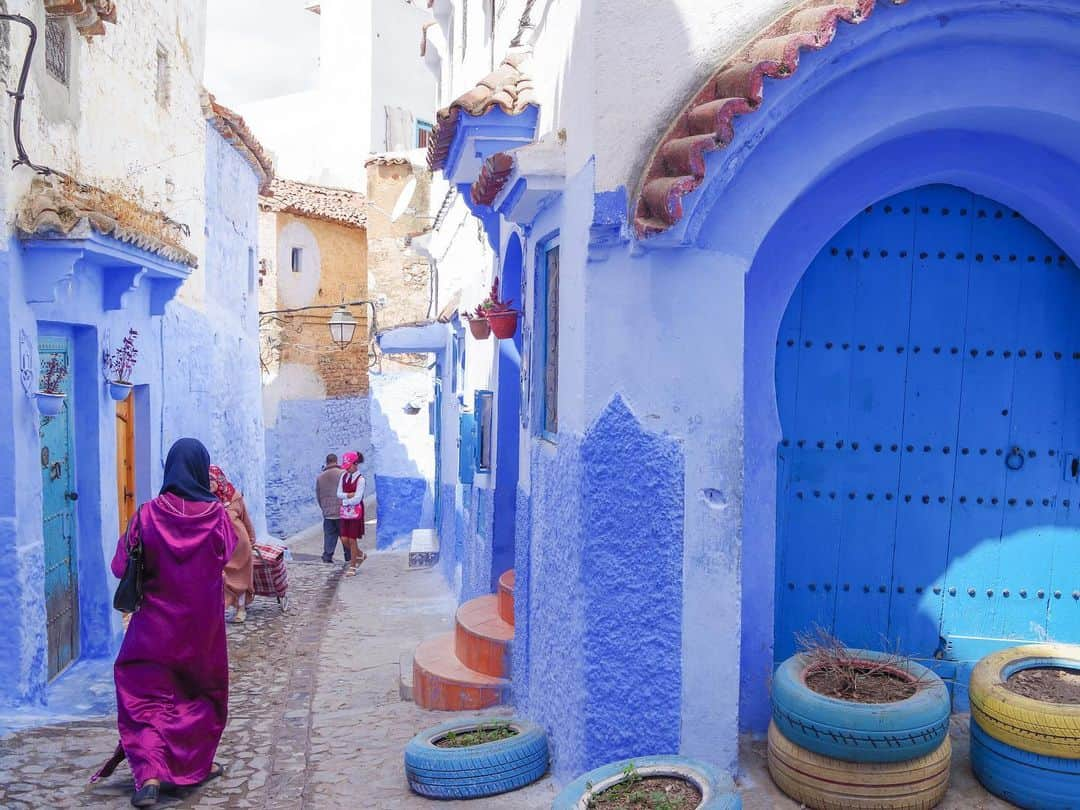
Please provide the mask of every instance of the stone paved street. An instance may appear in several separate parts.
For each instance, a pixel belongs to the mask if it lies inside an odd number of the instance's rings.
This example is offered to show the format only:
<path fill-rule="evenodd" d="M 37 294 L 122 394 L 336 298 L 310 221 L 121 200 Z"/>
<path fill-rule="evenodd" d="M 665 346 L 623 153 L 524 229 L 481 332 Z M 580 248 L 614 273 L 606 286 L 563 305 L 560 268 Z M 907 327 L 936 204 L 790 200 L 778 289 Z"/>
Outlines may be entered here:
<path fill-rule="evenodd" d="M 339 565 L 329 566 L 316 560 L 322 536 L 306 532 L 290 542 L 296 558 L 290 565 L 291 608 L 283 616 L 273 599 L 257 598 L 250 608 L 246 625 L 229 625 L 231 683 L 230 718 L 217 758 L 230 766 L 226 778 L 164 798 L 161 806 L 181 808 L 423 808 L 547 808 L 555 792 L 547 780 L 510 796 L 468 803 L 434 803 L 409 793 L 401 764 L 403 746 L 415 732 L 444 719 L 399 699 L 399 656 L 430 634 L 448 629 L 454 603 L 437 572 L 407 572 L 405 554 L 371 554 L 356 578 L 344 579 Z M 0 740 L 0 808 L 79 807 L 126 808 L 132 785 L 126 764 L 110 779 L 91 787 L 87 778 L 108 757 L 117 739 L 113 717 L 26 730 Z"/>
<path fill-rule="evenodd" d="M 402 769 L 402 748 L 413 734 L 446 718 L 400 699 L 398 681 L 400 662 L 422 638 L 448 630 L 455 602 L 436 571 L 407 571 L 405 553 L 371 553 L 356 578 L 343 578 L 341 566 L 318 562 L 321 535 L 313 530 L 291 539 L 295 559 L 290 565 L 291 606 L 284 616 L 273 599 L 257 598 L 244 625 L 229 625 L 231 686 L 230 720 L 217 757 L 230 766 L 226 778 L 163 798 L 162 806 L 180 808 L 376 808 L 380 810 L 411 810 L 415 808 L 542 810 L 550 807 L 555 790 L 549 778 L 509 795 L 468 802 L 432 802 L 409 793 Z M 0 740 L 0 808 L 78 807 L 127 808 L 132 781 L 124 764 L 112 778 L 96 786 L 87 785 L 88 776 L 108 757 L 116 738 L 113 717 L 22 731 Z M 958 718 L 953 729 L 955 752 L 952 789 L 942 809 L 998 810 L 1009 806 L 986 795 L 969 771 L 965 718 Z M 762 743 L 743 741 L 741 784 L 746 810 L 798 807 L 778 793 L 768 778 Z"/>

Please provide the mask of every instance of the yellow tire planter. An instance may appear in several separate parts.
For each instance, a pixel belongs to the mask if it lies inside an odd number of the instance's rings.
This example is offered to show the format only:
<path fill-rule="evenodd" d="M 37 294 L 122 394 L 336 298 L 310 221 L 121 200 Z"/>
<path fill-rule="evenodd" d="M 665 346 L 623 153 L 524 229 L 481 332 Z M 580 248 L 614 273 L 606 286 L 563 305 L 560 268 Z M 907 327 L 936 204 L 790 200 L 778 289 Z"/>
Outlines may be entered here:
<path fill-rule="evenodd" d="M 983 658 L 974 668 L 970 682 L 970 699 L 972 719 L 991 737 L 1021 750 L 1036 754 L 1069 759 L 1080 759 L 1080 705 L 1044 702 L 1019 695 L 1006 688 L 1006 680 L 1021 670 L 1043 667 L 1058 667 L 1080 671 L 1080 646 L 1057 644 L 1036 644 L 1009 648 Z"/>
<path fill-rule="evenodd" d="M 951 744 L 948 736 L 936 750 L 913 760 L 881 763 L 857 763 L 840 760 L 813 753 L 792 743 L 771 722 L 768 735 L 768 767 L 773 780 L 785 794 L 808 807 L 818 810 L 929 810 L 940 802 L 948 789 L 951 763 Z"/>

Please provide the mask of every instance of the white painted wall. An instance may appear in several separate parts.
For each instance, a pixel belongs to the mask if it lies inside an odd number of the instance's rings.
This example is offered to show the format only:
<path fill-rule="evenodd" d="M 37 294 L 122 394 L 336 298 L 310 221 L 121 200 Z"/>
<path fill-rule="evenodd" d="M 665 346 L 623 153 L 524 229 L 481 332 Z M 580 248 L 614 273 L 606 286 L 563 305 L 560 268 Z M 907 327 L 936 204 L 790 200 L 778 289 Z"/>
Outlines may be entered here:
<path fill-rule="evenodd" d="M 366 189 L 365 157 L 370 154 L 386 151 L 386 106 L 403 107 L 416 119 L 432 122 L 435 106 L 436 77 L 424 65 L 419 52 L 423 22 L 432 19 L 424 0 L 326 0 L 321 3 L 319 85 L 316 90 L 269 99 L 241 106 L 240 111 L 259 134 L 261 141 L 274 155 L 280 176 L 302 181 L 362 190 Z"/>
<path fill-rule="evenodd" d="M 401 0 L 382 0 L 374 5 L 372 38 L 373 55 L 370 108 L 371 112 L 371 138 L 368 151 L 377 152 L 415 148 L 416 140 L 400 144 L 386 142 L 386 107 L 396 107 L 408 111 L 414 121 L 433 123 L 436 99 L 434 79 L 425 67 L 419 53 L 422 25 L 432 18 L 425 3 L 412 4 Z"/>
<path fill-rule="evenodd" d="M 185 245 L 200 261 L 178 296 L 182 302 L 200 309 L 205 295 L 205 124 L 200 99 L 204 61 L 205 0 L 125 0 L 117 24 L 106 24 L 106 35 L 89 42 L 77 33 L 70 19 L 63 21 L 69 30 L 69 84 L 65 87 L 46 73 L 44 39 L 45 14 L 42 3 L 30 0 L 9 0 L 6 11 L 25 15 L 38 25 L 39 37 L 23 109 L 22 137 L 32 160 L 140 202 L 146 208 L 160 210 L 191 229 Z M 23 25 L 9 25 L 11 69 L 3 77 L 13 91 L 29 35 Z M 7 172 L 3 186 L 11 203 L 25 195 L 34 173 L 23 167 Z M 168 54 L 170 99 L 166 107 L 155 101 L 158 44 Z M 10 122 L 11 105 L 5 95 L 3 121 Z"/>

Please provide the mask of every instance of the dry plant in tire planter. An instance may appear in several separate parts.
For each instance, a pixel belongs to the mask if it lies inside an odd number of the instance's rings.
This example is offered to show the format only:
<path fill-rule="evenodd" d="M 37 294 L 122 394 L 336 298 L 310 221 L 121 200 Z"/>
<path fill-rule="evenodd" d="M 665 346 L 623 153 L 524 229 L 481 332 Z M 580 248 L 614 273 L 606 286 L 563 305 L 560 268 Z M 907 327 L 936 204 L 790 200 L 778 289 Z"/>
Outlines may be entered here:
<path fill-rule="evenodd" d="M 802 651 L 780 664 L 772 683 L 773 720 L 768 735 L 768 765 L 773 780 L 789 797 L 819 810 L 842 810 L 870 806 L 895 810 L 925 810 L 936 805 L 948 789 L 951 755 L 948 733 L 951 706 L 948 691 L 938 675 L 900 653 L 849 648 L 828 633 L 818 629 L 797 639 Z"/>
<path fill-rule="evenodd" d="M 936 686 L 941 681 L 925 672 L 914 673 L 911 659 L 895 650 L 887 650 L 880 658 L 868 659 L 844 645 L 841 641 L 820 627 L 816 627 L 813 631 L 796 635 L 796 643 L 800 653 L 808 660 L 804 675 L 807 686 L 819 694 L 852 702 L 874 704 L 895 702 L 907 699 L 921 690 Z"/>

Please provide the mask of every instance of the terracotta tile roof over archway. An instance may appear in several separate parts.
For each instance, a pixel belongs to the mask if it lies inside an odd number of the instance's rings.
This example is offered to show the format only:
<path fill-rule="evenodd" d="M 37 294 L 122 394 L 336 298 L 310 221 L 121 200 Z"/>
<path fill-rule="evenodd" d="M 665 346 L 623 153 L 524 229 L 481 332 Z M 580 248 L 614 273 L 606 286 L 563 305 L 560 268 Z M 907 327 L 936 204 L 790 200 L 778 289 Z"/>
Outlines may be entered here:
<path fill-rule="evenodd" d="M 471 197 L 474 203 L 479 205 L 490 206 L 503 189 L 514 169 L 514 159 L 509 153 L 501 152 L 492 155 L 486 159 L 482 167 L 478 178 L 474 183 L 471 189 Z"/>
<path fill-rule="evenodd" d="M 352 190 L 323 186 L 282 179 L 273 179 L 269 193 L 261 196 L 259 202 L 260 210 L 289 213 L 299 216 L 328 221 L 356 228 L 366 228 L 366 200 L 363 194 Z"/>
<path fill-rule="evenodd" d="M 213 94 L 206 91 L 202 100 L 204 116 L 211 124 L 245 159 L 251 166 L 258 176 L 260 194 L 266 194 L 274 177 L 273 162 L 241 116 L 232 110 L 217 102 Z"/>
<path fill-rule="evenodd" d="M 442 109 L 437 112 L 435 126 L 430 138 L 428 149 L 428 164 L 433 171 L 443 169 L 462 113 L 479 117 L 496 107 L 510 115 L 521 114 L 529 107 L 537 104 L 531 79 L 524 68 L 529 55 L 528 49 L 518 49 L 511 52 L 495 70 L 483 79 L 473 88 Z"/>
<path fill-rule="evenodd" d="M 732 139 L 734 118 L 756 111 L 763 99 L 764 78 L 788 78 L 797 71 L 801 51 L 824 49 L 834 40 L 839 22 L 858 24 L 868 19 L 879 0 L 807 0 L 783 15 L 748 43 L 719 68 L 679 114 L 651 156 L 635 203 L 634 222 L 637 234 L 642 237 L 663 232 L 680 220 L 683 214 L 683 198 L 702 183 L 705 173 L 705 154 L 728 147 Z M 907 0 L 891 0 L 896 5 L 904 4 Z"/>

